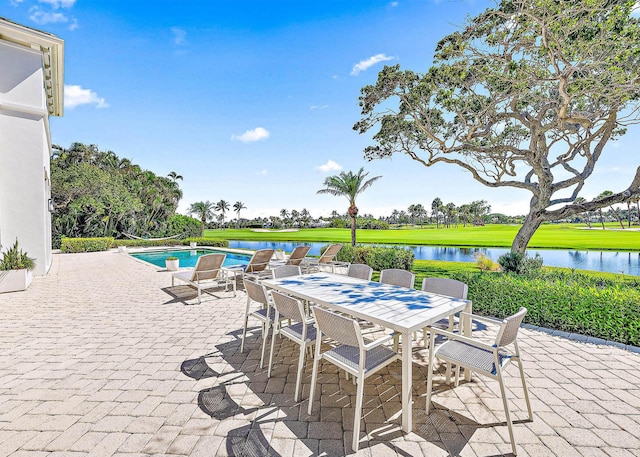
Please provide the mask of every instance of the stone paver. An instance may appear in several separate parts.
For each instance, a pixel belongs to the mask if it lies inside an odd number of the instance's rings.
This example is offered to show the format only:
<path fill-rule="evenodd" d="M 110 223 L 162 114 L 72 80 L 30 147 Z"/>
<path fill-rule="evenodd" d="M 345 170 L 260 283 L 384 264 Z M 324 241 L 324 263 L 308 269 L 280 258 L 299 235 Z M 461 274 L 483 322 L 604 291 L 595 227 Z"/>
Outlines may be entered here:
<path fill-rule="evenodd" d="M 278 339 L 273 375 L 270 380 L 259 366 L 260 348 L 257 328 L 249 335 L 244 355 L 239 351 L 245 301 L 245 293 L 215 292 L 216 297 L 206 295 L 199 305 L 192 290 L 185 286 L 170 287 L 170 274 L 113 251 L 100 253 L 54 255 L 52 269 L 46 277 L 37 277 L 27 291 L 0 295 L 0 456 L 81 455 L 190 455 L 223 456 L 241 454 L 289 456 L 349 455 L 355 387 L 328 365 L 319 377 L 322 394 L 316 394 L 313 415 L 307 415 L 310 381 L 310 365 L 303 379 L 303 401 L 292 401 L 298 348 Z M 640 456 L 640 356 L 617 347 L 579 342 L 527 328 L 521 331 L 521 345 L 534 413 L 534 422 L 528 422 L 517 371 L 511 367 L 506 378 L 520 456 Z M 447 389 L 440 374 L 435 379 L 434 408 L 429 416 L 424 414 L 427 366 L 425 350 L 414 346 L 414 431 L 408 435 L 400 431 L 400 364 L 395 364 L 369 380 L 365 392 L 360 456 L 452 455 L 471 456 L 509 455 L 510 446 L 497 383 L 479 377 L 454 389 Z"/>

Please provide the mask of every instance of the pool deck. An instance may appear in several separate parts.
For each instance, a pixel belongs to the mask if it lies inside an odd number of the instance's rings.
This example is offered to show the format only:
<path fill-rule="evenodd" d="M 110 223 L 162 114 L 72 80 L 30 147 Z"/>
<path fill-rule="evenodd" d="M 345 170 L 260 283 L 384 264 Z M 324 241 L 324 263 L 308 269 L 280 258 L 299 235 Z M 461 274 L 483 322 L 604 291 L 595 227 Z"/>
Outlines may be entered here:
<path fill-rule="evenodd" d="M 171 287 L 170 274 L 114 252 L 54 255 L 49 275 L 35 278 L 28 291 L 0 295 L 0 456 L 76 456 L 205 455 L 338 456 L 350 453 L 355 386 L 327 364 L 319 379 L 323 392 L 310 417 L 306 413 L 309 394 L 310 368 L 303 380 L 303 401 L 293 402 L 297 347 L 278 338 L 273 376 L 268 380 L 265 369 L 259 369 L 259 332 L 254 327 L 243 355 L 239 350 L 246 297 L 241 290 L 234 299 L 229 291 L 203 297 L 203 303 L 197 306 L 194 292 L 186 286 Z M 534 422 L 528 422 L 516 367 L 508 368 L 506 379 L 520 456 L 640 456 L 640 355 L 617 347 L 579 342 L 524 327 L 520 339 L 534 414 Z M 488 456 L 511 455 L 509 439 L 504 420 L 497 382 L 477 377 L 455 389 L 445 388 L 441 373 L 435 377 L 435 409 L 428 417 L 424 412 L 427 367 L 425 351 L 414 346 L 414 431 L 408 435 L 400 432 L 400 366 L 397 362 L 368 380 L 365 390 L 363 432 L 359 456 Z"/>

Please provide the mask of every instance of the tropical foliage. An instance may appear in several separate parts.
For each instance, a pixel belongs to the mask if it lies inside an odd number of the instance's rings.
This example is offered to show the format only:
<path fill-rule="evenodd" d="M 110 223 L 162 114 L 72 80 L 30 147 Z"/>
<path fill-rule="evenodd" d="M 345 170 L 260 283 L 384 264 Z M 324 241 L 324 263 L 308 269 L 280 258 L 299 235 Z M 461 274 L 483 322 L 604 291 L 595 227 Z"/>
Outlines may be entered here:
<path fill-rule="evenodd" d="M 0 258 L 0 270 L 18 270 L 22 269 L 33 270 L 35 267 L 35 260 L 31 258 L 19 248 L 17 238 L 15 243 L 4 252 L 2 258 Z"/>
<path fill-rule="evenodd" d="M 60 247 L 60 237 L 122 237 L 125 233 L 137 236 L 159 237 L 176 235 L 169 226 L 169 218 L 174 214 L 182 193 L 176 181 L 180 177 L 162 177 L 140 167 L 127 159 L 118 157 L 113 151 L 101 151 L 98 146 L 74 143 L 67 149 L 55 145 L 51 165 L 52 196 L 54 203 L 54 212 L 52 216 L 53 247 Z"/>

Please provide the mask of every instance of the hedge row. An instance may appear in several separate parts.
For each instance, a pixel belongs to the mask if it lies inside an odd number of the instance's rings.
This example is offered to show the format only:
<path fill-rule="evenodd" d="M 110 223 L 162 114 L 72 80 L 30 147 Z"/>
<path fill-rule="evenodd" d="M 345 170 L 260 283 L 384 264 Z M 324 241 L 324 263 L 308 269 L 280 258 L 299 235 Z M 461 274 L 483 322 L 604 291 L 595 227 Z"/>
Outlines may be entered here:
<path fill-rule="evenodd" d="M 366 264 L 370 266 L 375 270 L 379 271 L 384 269 L 393 268 L 408 270 L 412 269 L 414 258 L 414 253 L 410 249 L 398 247 L 380 247 L 343 245 L 342 249 L 337 253 L 336 260 L 345 262 Z M 320 251 L 324 252 L 326 246 Z"/>
<path fill-rule="evenodd" d="M 199 246 L 220 247 L 228 247 L 229 244 L 227 240 L 222 240 L 207 238 L 190 238 L 186 239 L 152 240 L 124 239 L 115 240 L 113 237 L 103 237 L 101 238 L 62 238 L 61 243 L 61 251 L 65 253 L 91 252 L 104 251 L 114 247 L 122 246 L 133 247 L 173 246 L 179 246 L 183 245 L 187 246 L 192 242 L 196 242 Z"/>
<path fill-rule="evenodd" d="M 493 316 L 504 317 L 514 313 L 523 305 L 528 311 L 525 322 L 533 325 L 610 340 L 640 347 L 640 292 L 636 284 L 599 280 L 575 273 L 550 272 L 534 277 L 529 277 L 503 273 L 460 273 L 453 274 L 453 277 L 468 284 L 469 288 L 468 298 L 473 302 L 474 313 Z"/>

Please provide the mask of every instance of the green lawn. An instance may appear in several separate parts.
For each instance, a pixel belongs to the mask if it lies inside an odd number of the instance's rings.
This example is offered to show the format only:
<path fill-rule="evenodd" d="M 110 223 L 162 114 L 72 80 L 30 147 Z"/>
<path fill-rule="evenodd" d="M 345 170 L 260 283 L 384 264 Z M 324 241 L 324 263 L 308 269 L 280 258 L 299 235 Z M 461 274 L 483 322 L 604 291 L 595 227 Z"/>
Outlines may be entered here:
<path fill-rule="evenodd" d="M 413 245 L 431 245 L 469 247 L 509 247 L 518 230 L 519 226 L 493 224 L 481 227 L 465 227 L 438 229 L 434 227 L 407 229 L 373 230 L 357 230 L 357 242 L 368 243 Z M 556 248 L 563 249 L 636 251 L 640 250 L 640 231 L 623 230 L 616 224 L 606 224 L 607 230 L 595 228 L 588 231 L 583 224 L 547 224 L 540 227 L 529 244 L 529 248 Z M 322 229 L 304 229 L 294 232 L 254 232 L 248 229 L 206 230 L 205 237 L 227 239 L 231 240 L 274 241 L 340 242 L 347 243 L 351 241 L 349 229 L 320 228 Z"/>

